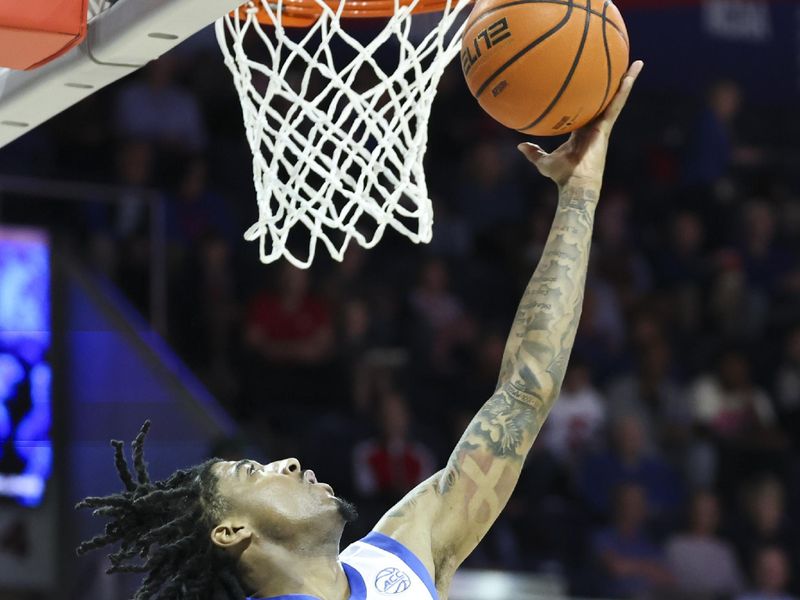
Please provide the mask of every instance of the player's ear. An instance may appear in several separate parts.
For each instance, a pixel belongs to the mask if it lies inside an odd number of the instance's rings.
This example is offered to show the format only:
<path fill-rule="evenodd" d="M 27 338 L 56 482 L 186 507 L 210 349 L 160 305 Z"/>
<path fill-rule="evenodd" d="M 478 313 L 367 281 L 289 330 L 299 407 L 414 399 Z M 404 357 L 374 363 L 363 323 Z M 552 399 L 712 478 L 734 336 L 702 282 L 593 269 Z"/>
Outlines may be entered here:
<path fill-rule="evenodd" d="M 211 533 L 211 541 L 218 547 L 224 550 L 234 549 L 240 546 L 245 545 L 249 542 L 252 536 L 252 531 L 249 527 L 242 523 L 236 523 L 230 520 L 226 520 L 215 526 Z"/>

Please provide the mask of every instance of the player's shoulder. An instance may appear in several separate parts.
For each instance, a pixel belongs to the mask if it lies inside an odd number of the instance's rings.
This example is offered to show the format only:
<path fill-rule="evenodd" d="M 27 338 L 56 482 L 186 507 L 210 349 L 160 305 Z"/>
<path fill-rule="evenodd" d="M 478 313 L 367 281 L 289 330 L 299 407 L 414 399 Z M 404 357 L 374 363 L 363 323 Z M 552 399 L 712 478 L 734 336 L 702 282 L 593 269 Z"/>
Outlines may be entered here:
<path fill-rule="evenodd" d="M 368 535 L 352 544 L 340 553 L 340 559 L 344 565 L 357 572 L 367 592 L 366 599 L 370 598 L 373 591 L 380 595 L 391 594 L 398 600 L 439 600 L 432 569 L 426 564 L 421 556 L 410 547 L 401 541 L 378 531 L 372 531 Z M 423 547 L 421 554 L 426 554 Z"/>

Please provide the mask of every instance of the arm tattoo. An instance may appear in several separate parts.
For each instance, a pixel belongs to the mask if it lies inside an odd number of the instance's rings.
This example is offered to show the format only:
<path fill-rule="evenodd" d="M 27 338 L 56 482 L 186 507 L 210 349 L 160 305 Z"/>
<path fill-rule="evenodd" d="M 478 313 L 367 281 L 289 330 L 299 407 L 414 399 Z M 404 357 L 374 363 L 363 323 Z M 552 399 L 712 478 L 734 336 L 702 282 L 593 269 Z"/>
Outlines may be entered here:
<path fill-rule="evenodd" d="M 499 381 L 494 395 L 484 404 L 467 429 L 438 480 L 435 492 L 444 496 L 458 486 L 466 506 L 466 519 L 486 529 L 497 516 L 513 490 L 526 455 L 552 407 L 563 380 L 580 318 L 598 188 L 567 187 L 561 190 L 558 208 L 542 258 L 521 300 L 505 350 Z"/>
<path fill-rule="evenodd" d="M 526 403 L 520 402 L 508 394 L 508 389 L 514 386 L 505 386 L 502 393 L 497 393 L 485 404 L 471 424 L 468 430 L 469 436 L 480 441 L 482 446 L 490 450 L 492 455 L 505 458 L 515 458 L 520 459 L 524 457 L 520 452 L 526 437 L 535 421 L 535 414 Z M 475 444 L 465 440 L 463 446 L 471 446 Z"/>
<path fill-rule="evenodd" d="M 577 329 L 581 311 L 595 208 L 598 197 L 597 189 L 568 187 L 561 191 L 558 208 L 542 258 L 521 300 L 505 350 L 498 386 L 510 381 L 518 389 L 545 397 L 552 403 L 560 388 Z M 551 406 L 539 407 L 547 412 Z"/>
<path fill-rule="evenodd" d="M 432 490 L 432 486 L 428 482 L 424 482 L 413 490 L 387 513 L 386 516 L 390 518 L 401 519 L 405 518 L 408 514 L 412 513 L 420 498 Z"/>
<path fill-rule="evenodd" d="M 545 401 L 537 395 L 528 393 L 509 383 L 501 387 L 484 405 L 473 419 L 451 456 L 445 469 L 440 476 L 436 490 L 440 494 L 446 494 L 456 485 L 469 462 L 487 464 L 503 458 L 502 464 L 509 462 L 520 469 L 533 438 L 542 425 L 539 415 L 544 409 Z M 477 479 L 473 471 L 467 475 L 476 484 L 497 484 L 501 472 L 495 472 L 495 481 L 490 481 L 479 473 Z"/>

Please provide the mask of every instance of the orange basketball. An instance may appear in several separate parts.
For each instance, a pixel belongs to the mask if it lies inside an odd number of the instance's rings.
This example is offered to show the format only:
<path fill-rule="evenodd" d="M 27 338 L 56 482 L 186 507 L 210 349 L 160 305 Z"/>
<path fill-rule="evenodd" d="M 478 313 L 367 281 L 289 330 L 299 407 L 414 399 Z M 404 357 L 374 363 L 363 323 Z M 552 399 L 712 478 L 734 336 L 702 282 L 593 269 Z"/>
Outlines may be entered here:
<path fill-rule="evenodd" d="M 560 135 L 581 127 L 600 113 L 612 99 L 628 66 L 629 46 L 627 31 L 619 10 L 610 0 L 478 0 L 468 20 L 462 41 L 461 64 L 469 89 L 486 112 L 502 124 L 527 134 L 541 136 Z"/>

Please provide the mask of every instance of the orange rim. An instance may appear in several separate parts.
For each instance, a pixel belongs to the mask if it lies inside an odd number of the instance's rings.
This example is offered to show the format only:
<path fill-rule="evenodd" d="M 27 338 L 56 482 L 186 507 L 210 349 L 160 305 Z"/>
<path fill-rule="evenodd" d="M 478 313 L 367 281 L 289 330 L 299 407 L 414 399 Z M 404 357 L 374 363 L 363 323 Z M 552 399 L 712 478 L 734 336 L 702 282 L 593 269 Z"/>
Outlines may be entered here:
<path fill-rule="evenodd" d="M 306 27 L 311 25 L 322 15 L 322 7 L 314 0 L 283 0 L 282 25 L 290 27 Z M 395 9 L 395 2 L 391 0 L 344 0 L 346 4 L 342 11 L 342 17 L 352 19 L 386 18 L 393 16 Z M 447 0 L 420 0 L 412 12 L 416 14 L 420 13 L 441 12 L 447 7 Z M 257 18 L 262 24 L 274 25 L 267 12 L 261 8 L 260 3 L 256 3 L 258 10 Z M 248 5 L 244 5 L 238 9 L 236 16 L 242 21 L 247 17 Z M 323 0 L 326 5 L 334 11 L 339 10 L 339 0 Z M 412 4 L 411 0 L 399 0 L 399 5 L 403 7 Z"/>

